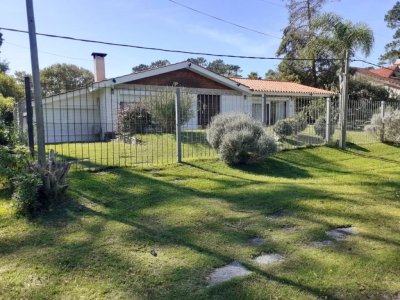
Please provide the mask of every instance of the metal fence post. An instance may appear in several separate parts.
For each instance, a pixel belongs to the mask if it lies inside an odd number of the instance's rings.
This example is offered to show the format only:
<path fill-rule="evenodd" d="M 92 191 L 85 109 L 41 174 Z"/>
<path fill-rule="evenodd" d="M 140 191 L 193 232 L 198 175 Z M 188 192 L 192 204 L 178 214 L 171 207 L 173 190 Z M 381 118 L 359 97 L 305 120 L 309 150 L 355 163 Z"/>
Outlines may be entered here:
<path fill-rule="evenodd" d="M 27 77 L 24 77 L 25 88 L 25 92 L 26 108 L 27 118 L 28 140 L 28 144 L 30 151 L 32 157 L 34 157 L 34 142 L 33 121 L 32 100 L 32 99 L 30 83 L 30 79 L 29 76 L 25 76 Z"/>
<path fill-rule="evenodd" d="M 266 94 L 264 94 L 262 100 L 262 109 L 261 107 L 262 113 L 262 124 L 265 125 L 266 123 L 266 102 L 267 98 Z"/>
<path fill-rule="evenodd" d="M 386 105 L 385 101 L 381 101 L 381 114 L 382 124 L 382 128 L 380 138 L 381 142 L 384 142 L 385 140 L 385 122 L 384 124 L 385 112 Z"/>
<path fill-rule="evenodd" d="M 181 98 L 181 91 L 179 87 L 176 88 L 175 104 L 175 108 L 176 128 L 176 158 L 178 163 L 182 163 L 181 144 L 181 123 L 180 125 L 181 117 L 180 119 L 181 112 L 181 108 L 180 104 Z"/>
<path fill-rule="evenodd" d="M 331 125 L 331 98 L 327 97 L 329 98 L 326 98 L 326 127 L 325 140 L 326 144 L 328 144 L 330 143 L 330 139 L 331 135 L 330 135 L 332 123 Z"/>
<path fill-rule="evenodd" d="M 348 85 L 349 63 L 349 52 L 350 51 L 346 50 L 345 57 L 345 67 L 343 76 L 341 95 L 340 118 L 340 133 L 339 146 L 341 149 L 345 149 L 346 147 L 347 122 L 348 102 Z"/>

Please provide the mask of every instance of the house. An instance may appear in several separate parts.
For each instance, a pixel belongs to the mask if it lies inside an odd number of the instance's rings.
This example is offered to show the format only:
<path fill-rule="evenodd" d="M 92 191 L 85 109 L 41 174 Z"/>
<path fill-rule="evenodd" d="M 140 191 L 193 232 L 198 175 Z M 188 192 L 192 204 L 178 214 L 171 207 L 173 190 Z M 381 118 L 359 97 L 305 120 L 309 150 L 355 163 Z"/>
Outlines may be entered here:
<path fill-rule="evenodd" d="M 397 60 L 395 64 L 391 67 L 374 69 L 364 68 L 354 68 L 354 74 L 355 78 L 360 78 L 365 79 L 372 84 L 383 87 L 387 89 L 391 97 L 396 97 L 400 95 L 400 60 Z"/>
<path fill-rule="evenodd" d="M 103 140 L 114 136 L 117 128 L 117 112 L 127 104 L 139 102 L 161 96 L 166 90 L 176 86 L 181 88 L 190 102 L 192 114 L 189 120 L 182 124 L 182 130 L 193 130 L 207 127 L 212 117 L 220 113 L 235 112 L 240 112 L 248 114 L 268 125 L 274 124 L 277 120 L 291 116 L 296 113 L 295 101 L 297 97 L 306 97 L 310 99 L 334 96 L 333 92 L 327 91 L 290 82 L 239 78 L 227 78 L 212 72 L 202 67 L 186 61 L 147 71 L 106 79 L 104 58 L 107 54 L 99 53 L 93 53 L 95 72 L 95 82 L 89 86 L 73 91 L 45 98 L 43 102 L 43 107 L 45 123 L 45 137 L 47 143 L 78 142 Z"/>

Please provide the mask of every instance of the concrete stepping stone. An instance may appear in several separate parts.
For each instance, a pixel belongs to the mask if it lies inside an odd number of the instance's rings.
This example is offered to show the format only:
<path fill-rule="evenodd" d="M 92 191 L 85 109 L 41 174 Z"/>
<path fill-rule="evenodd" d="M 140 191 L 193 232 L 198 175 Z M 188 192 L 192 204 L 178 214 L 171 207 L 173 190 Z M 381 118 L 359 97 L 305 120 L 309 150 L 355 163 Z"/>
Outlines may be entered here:
<path fill-rule="evenodd" d="M 278 254 L 264 254 L 266 255 L 261 255 L 253 259 L 254 261 L 260 264 L 266 265 L 278 263 L 283 262 L 285 259 L 282 255 Z"/>
<path fill-rule="evenodd" d="M 322 241 L 315 241 L 311 243 L 311 246 L 321 248 L 319 247 L 324 247 L 328 246 L 333 245 L 333 241 L 329 240 L 324 240 Z"/>
<path fill-rule="evenodd" d="M 211 286 L 228 281 L 234 278 L 246 276 L 252 273 L 252 272 L 247 269 L 240 263 L 236 261 L 233 262 L 225 266 L 215 269 L 208 278 L 208 279 L 209 286 Z"/>
<path fill-rule="evenodd" d="M 265 242 L 265 240 L 261 238 L 257 237 L 255 237 L 248 240 L 248 242 L 249 244 L 257 246 L 263 245 Z"/>
<path fill-rule="evenodd" d="M 331 230 L 325 232 L 328 236 L 336 240 L 342 240 L 348 237 L 356 234 L 356 231 L 354 227 L 341 227 Z"/>

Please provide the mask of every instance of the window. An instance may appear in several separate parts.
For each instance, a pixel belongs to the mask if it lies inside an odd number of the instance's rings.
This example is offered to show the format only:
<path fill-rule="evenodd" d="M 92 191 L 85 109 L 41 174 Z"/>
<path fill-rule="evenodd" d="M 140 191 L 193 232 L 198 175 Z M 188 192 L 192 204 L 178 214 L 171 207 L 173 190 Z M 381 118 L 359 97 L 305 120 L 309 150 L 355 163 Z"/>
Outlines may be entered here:
<path fill-rule="evenodd" d="M 198 125 L 199 125 L 204 128 L 208 125 L 214 116 L 220 113 L 220 95 L 198 95 L 197 98 L 198 121 Z"/>

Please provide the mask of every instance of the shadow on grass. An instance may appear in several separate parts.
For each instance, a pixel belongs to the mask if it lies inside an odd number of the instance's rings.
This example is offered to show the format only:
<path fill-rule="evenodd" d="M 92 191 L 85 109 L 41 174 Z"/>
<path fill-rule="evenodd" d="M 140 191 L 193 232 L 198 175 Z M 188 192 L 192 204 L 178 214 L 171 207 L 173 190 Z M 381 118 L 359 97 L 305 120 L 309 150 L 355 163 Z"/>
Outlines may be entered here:
<path fill-rule="evenodd" d="M 350 149 L 358 151 L 366 152 L 370 152 L 371 151 L 359 145 L 349 142 L 345 144 L 347 145 L 346 146 Z"/>

